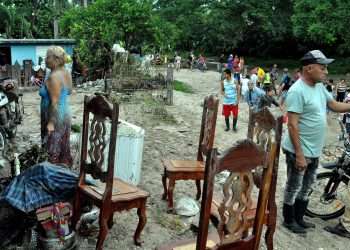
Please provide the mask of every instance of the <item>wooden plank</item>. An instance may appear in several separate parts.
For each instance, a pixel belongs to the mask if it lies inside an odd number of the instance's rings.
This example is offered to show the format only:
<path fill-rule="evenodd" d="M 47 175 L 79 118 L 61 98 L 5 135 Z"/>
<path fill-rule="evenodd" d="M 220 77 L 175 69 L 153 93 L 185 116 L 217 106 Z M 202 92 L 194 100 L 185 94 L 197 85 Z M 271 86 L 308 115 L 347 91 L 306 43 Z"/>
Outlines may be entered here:
<path fill-rule="evenodd" d="M 170 66 L 168 66 L 167 71 L 166 79 L 167 97 L 167 104 L 169 105 L 173 105 L 173 76 L 174 68 Z"/>
<path fill-rule="evenodd" d="M 24 84 L 22 85 L 26 86 L 30 86 L 31 85 L 30 83 L 30 79 L 32 75 L 32 60 L 23 60 L 24 72 Z"/>
<path fill-rule="evenodd" d="M 7 65 L 9 64 L 5 65 L 6 71 L 6 75 L 7 77 L 11 77 L 12 68 L 11 65 Z"/>
<path fill-rule="evenodd" d="M 13 79 L 17 80 L 18 84 L 18 86 L 21 86 L 22 87 L 21 71 L 21 67 L 19 63 L 18 62 L 17 60 L 16 62 L 12 67 L 12 77 L 11 75 L 12 79 Z"/>

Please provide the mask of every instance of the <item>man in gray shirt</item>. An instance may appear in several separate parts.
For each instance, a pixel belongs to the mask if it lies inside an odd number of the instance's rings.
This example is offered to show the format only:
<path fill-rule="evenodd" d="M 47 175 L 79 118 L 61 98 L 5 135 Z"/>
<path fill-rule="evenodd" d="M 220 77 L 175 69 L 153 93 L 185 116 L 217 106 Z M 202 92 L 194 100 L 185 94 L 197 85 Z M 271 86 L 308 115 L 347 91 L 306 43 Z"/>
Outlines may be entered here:
<path fill-rule="evenodd" d="M 286 101 L 286 109 L 288 113 L 288 131 L 282 143 L 282 147 L 286 155 L 287 171 L 287 180 L 284 192 L 283 214 L 284 220 L 283 225 L 291 231 L 295 233 L 306 233 L 306 228 L 315 228 L 314 224 L 305 221 L 303 217 L 305 213 L 308 203 L 308 194 L 316 178 L 316 172 L 324 144 L 327 125 L 327 120 L 326 111 L 327 107 L 336 112 L 345 112 L 350 110 L 350 104 L 336 102 L 326 89 L 322 83 L 328 74 L 327 65 L 334 61 L 334 59 L 328 59 L 320 50 L 313 50 L 305 54 L 301 60 L 302 68 L 302 77 L 294 83 L 289 90 Z"/>

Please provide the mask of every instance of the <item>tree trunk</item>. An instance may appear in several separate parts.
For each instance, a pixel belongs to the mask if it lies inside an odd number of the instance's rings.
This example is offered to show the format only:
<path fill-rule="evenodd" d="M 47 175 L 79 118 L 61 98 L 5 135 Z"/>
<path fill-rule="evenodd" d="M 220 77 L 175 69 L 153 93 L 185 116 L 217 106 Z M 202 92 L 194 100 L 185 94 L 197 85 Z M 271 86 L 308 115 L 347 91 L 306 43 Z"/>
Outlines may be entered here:
<path fill-rule="evenodd" d="M 54 21 L 54 39 L 58 39 L 59 37 L 59 30 L 58 21 L 56 18 Z"/>
<path fill-rule="evenodd" d="M 82 5 L 85 9 L 88 5 L 88 0 L 81 0 L 81 7 Z"/>

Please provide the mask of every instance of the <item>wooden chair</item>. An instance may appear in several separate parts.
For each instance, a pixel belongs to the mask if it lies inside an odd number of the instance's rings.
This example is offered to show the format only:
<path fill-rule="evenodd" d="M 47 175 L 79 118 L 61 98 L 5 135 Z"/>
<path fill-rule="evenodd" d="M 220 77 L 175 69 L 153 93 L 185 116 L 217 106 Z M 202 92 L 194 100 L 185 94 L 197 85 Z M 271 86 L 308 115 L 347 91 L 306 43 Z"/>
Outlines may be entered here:
<path fill-rule="evenodd" d="M 139 220 L 134 236 L 134 242 L 137 246 L 141 244 L 140 237 L 141 232 L 146 223 L 146 202 L 149 194 L 146 192 L 117 178 L 114 178 L 116 141 L 119 110 L 118 104 L 111 104 L 101 95 L 89 97 L 85 96 L 84 103 L 82 142 L 79 182 L 77 188 L 74 209 L 73 226 L 75 227 L 81 215 L 81 202 L 87 200 L 91 201 L 100 208 L 100 213 L 99 220 L 100 230 L 97 242 L 96 249 L 102 249 L 104 241 L 109 231 L 113 225 L 113 216 L 114 212 L 137 208 L 137 212 Z M 106 147 L 106 123 L 111 122 L 107 170 L 103 169 L 104 155 L 104 151 Z M 98 185 L 90 185 L 85 182 L 86 174 L 90 174 L 96 181 Z M 92 121 L 89 120 L 91 114 Z"/>
<path fill-rule="evenodd" d="M 223 153 L 222 157 L 218 156 L 217 150 L 214 148 L 207 158 L 202 200 L 197 241 L 184 241 L 159 247 L 158 250 L 164 250 L 168 249 L 177 250 L 194 249 L 198 250 L 213 249 L 245 249 L 250 250 L 259 248 L 266 208 L 268 201 L 273 169 L 273 163 L 275 159 L 276 149 L 276 145 L 272 142 L 268 152 L 263 149 L 249 139 L 240 141 Z M 219 208 L 219 223 L 216 232 L 208 236 L 208 231 L 214 187 L 215 176 L 225 170 L 231 173 L 223 185 L 223 198 L 220 203 Z M 259 166 L 263 166 L 263 176 L 261 186 L 258 193 L 257 213 L 254 219 L 253 229 L 250 234 L 250 225 L 246 214 L 253 205 L 251 194 L 254 183 L 252 171 L 257 169 Z"/>
<path fill-rule="evenodd" d="M 277 210 L 275 199 L 279 159 L 283 119 L 282 114 L 279 113 L 275 114 L 271 113 L 268 108 L 265 108 L 257 112 L 256 112 L 251 109 L 249 113 L 248 138 L 254 141 L 267 152 L 273 140 L 277 148 L 276 149 L 275 159 L 273 165 L 271 183 L 269 193 L 268 205 L 265 213 L 264 224 L 268 226 L 265 235 L 265 241 L 268 249 L 273 250 L 273 236 L 276 228 Z M 219 216 L 219 203 L 215 200 L 219 199 L 214 197 L 212 206 L 211 217 L 213 223 L 217 225 Z M 246 212 L 247 220 L 250 226 L 253 227 L 256 211 L 256 205 L 254 205 Z M 261 175 L 261 171 L 257 170 L 253 174 L 255 184 L 259 187 L 262 180 Z"/>
<path fill-rule="evenodd" d="M 273 167 L 268 203 L 266 213 L 265 225 L 267 225 L 267 229 L 265 235 L 265 241 L 268 249 L 273 250 L 273 236 L 276 228 L 277 212 L 277 207 L 275 199 L 277 181 L 279 161 L 280 149 L 282 133 L 283 121 L 283 116 L 280 112 L 274 113 L 270 112 L 269 108 L 265 108 L 257 113 L 250 109 L 249 117 L 248 134 L 248 138 L 249 138 L 257 142 L 267 150 L 269 143 L 273 140 L 276 145 L 276 152 L 274 160 Z M 257 136 L 254 140 L 254 131 L 257 127 L 261 132 L 255 135 Z M 267 143 L 263 140 L 265 136 Z M 260 180 L 255 182 L 257 183 L 261 181 Z"/>
<path fill-rule="evenodd" d="M 204 160 L 205 156 L 213 147 L 216 125 L 217 114 L 219 101 L 217 97 L 210 95 L 204 99 L 202 118 L 197 155 L 197 160 L 162 160 L 164 167 L 164 173 L 162 176 L 162 180 L 164 191 L 162 198 L 164 200 L 168 199 L 168 208 L 170 212 L 173 208 L 173 194 L 176 180 L 195 180 L 197 189 L 197 200 L 201 197 L 201 191 L 200 180 L 204 179 Z M 167 184 L 167 179 L 169 180 Z"/>

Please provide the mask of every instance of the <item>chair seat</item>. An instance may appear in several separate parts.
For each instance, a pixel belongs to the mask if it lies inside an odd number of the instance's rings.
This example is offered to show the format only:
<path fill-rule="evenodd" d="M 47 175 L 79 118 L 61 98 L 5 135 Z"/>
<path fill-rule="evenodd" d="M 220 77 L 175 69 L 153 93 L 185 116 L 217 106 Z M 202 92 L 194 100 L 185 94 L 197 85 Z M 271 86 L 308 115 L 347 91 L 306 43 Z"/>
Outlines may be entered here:
<path fill-rule="evenodd" d="M 156 248 L 156 250 L 196 250 L 196 239 L 191 239 L 193 240 L 183 240 L 175 242 L 165 244 Z M 211 249 L 212 248 L 217 244 L 218 244 L 220 240 L 218 234 L 214 232 L 208 235 L 207 244 L 207 248 Z"/>
<path fill-rule="evenodd" d="M 142 198 L 147 198 L 149 195 L 149 193 L 143 190 L 142 190 L 137 187 L 127 183 L 118 178 L 114 178 L 113 183 L 112 198 L 112 202 L 128 201 L 137 199 Z M 98 200 L 102 200 L 104 191 L 106 186 L 105 183 L 99 182 L 96 186 L 94 185 L 84 185 L 80 186 L 80 189 L 84 192 L 90 196 L 97 198 Z"/>
<path fill-rule="evenodd" d="M 163 164 L 167 171 L 170 172 L 197 172 L 204 173 L 205 168 L 205 164 L 203 161 L 189 160 L 163 160 Z"/>

